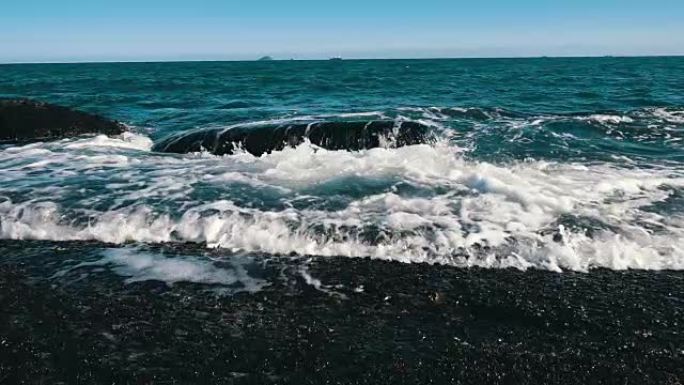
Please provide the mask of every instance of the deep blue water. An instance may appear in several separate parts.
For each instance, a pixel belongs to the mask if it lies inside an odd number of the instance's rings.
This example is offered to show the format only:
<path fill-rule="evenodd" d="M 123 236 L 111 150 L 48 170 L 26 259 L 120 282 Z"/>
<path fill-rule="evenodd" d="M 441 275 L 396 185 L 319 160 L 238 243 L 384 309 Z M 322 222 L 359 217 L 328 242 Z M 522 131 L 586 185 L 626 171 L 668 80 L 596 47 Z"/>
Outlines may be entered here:
<path fill-rule="evenodd" d="M 0 97 L 28 97 L 98 113 L 127 123 L 133 132 L 121 138 L 81 138 L 0 149 L 0 237 L 8 239 L 93 240 L 115 243 L 195 242 L 236 251 L 275 254 L 365 256 L 409 262 L 427 261 L 454 265 L 585 270 L 595 267 L 661 269 L 683 269 L 684 263 L 684 58 L 611 58 L 222 62 L 0 65 Z M 306 144 L 256 158 L 248 154 L 220 157 L 204 154 L 172 155 L 150 152 L 151 143 L 179 131 L 208 127 L 226 127 L 252 122 L 297 119 L 319 121 L 392 119 L 420 121 L 433 127 L 439 140 L 432 144 L 358 151 L 328 151 Z"/>

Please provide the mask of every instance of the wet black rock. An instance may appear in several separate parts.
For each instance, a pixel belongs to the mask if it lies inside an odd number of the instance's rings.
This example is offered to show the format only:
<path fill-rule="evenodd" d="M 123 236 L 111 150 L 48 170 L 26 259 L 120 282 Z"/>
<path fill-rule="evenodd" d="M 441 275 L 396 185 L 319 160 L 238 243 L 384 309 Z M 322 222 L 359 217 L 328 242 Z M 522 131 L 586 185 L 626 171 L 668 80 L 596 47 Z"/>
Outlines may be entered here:
<path fill-rule="evenodd" d="M 0 99 L 0 142 L 24 142 L 61 139 L 86 134 L 97 134 L 116 135 L 125 131 L 125 126 L 118 122 L 96 115 L 57 105 L 25 99 Z"/>
<path fill-rule="evenodd" d="M 184 133 L 167 138 L 154 146 L 155 151 L 174 153 L 188 153 L 206 151 L 216 155 L 233 154 L 237 147 L 241 147 L 248 152 L 256 156 L 282 149 L 287 146 L 295 146 L 307 139 L 313 144 L 331 150 L 359 150 L 380 147 L 386 144 L 396 147 L 424 143 L 430 139 L 430 130 L 428 126 L 416 122 L 406 121 L 377 120 L 373 121 L 302 122 L 279 124 L 247 125 L 227 128 L 206 129 Z"/>

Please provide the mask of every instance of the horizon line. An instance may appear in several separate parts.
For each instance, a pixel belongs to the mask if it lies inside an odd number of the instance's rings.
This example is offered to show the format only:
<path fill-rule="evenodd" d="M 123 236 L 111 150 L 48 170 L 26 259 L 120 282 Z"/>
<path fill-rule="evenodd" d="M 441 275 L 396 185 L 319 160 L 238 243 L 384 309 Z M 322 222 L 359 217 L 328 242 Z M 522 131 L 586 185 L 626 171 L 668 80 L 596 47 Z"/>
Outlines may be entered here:
<path fill-rule="evenodd" d="M 278 58 L 271 56 L 271 60 L 260 60 L 261 58 L 271 55 L 260 56 L 254 59 L 163 59 L 145 60 L 141 59 L 121 60 L 80 60 L 70 61 L 66 60 L 62 61 L 57 60 L 37 61 L 10 61 L 6 62 L 0 61 L 0 65 L 25 65 L 48 64 L 115 64 L 174 63 L 196 63 L 211 62 L 215 63 L 224 62 L 279 62 L 302 61 L 330 61 L 334 58 L 339 58 L 343 61 L 368 61 L 375 60 L 379 61 L 404 60 L 479 60 L 487 59 L 494 60 L 529 59 L 570 59 L 593 58 L 670 58 L 684 57 L 684 54 L 654 54 L 642 55 L 636 54 L 632 55 L 626 54 L 617 55 L 609 54 L 597 54 L 595 55 L 531 55 L 509 56 L 453 56 L 417 57 L 358 57 L 346 58 L 337 56 L 326 58 Z"/>

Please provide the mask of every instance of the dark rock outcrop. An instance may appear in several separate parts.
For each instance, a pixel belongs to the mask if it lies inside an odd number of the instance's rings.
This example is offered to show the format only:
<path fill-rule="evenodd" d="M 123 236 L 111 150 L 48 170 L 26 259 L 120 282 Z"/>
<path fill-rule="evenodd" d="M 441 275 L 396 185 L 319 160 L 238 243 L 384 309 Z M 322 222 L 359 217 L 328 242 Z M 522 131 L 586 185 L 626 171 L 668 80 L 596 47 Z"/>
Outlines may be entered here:
<path fill-rule="evenodd" d="M 52 104 L 24 99 L 0 99 L 0 142 L 24 142 L 59 139 L 86 134 L 99 134 L 116 135 L 125 131 L 125 126 L 120 123 L 97 115 L 91 114 Z"/>
<path fill-rule="evenodd" d="M 295 146 L 307 139 L 313 144 L 331 150 L 358 150 L 379 147 L 388 142 L 397 147 L 423 143 L 429 140 L 430 130 L 428 126 L 416 122 L 404 121 L 379 120 L 375 121 L 300 122 L 281 124 L 248 125 L 229 128 L 206 129 L 178 134 L 163 140 L 154 146 L 155 151 L 175 153 L 186 153 L 206 151 L 216 155 L 232 154 L 238 146 L 256 156 L 282 149 L 286 146 Z"/>

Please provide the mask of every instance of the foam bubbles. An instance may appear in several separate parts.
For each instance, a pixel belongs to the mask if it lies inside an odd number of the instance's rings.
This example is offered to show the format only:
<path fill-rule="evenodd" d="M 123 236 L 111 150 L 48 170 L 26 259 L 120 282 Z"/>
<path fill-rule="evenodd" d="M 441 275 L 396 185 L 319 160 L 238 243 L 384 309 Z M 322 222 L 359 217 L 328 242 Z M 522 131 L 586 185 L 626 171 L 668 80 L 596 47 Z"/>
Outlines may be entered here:
<path fill-rule="evenodd" d="M 599 114 L 593 114 L 587 117 L 582 117 L 579 119 L 584 120 L 597 122 L 603 124 L 615 124 L 613 125 L 624 123 L 631 123 L 635 121 L 631 117 L 623 115 Z"/>
<path fill-rule="evenodd" d="M 152 140 L 148 137 L 143 135 L 130 132 L 125 132 L 120 135 L 111 137 L 104 135 L 98 135 L 90 138 L 78 139 L 74 141 L 70 140 L 66 140 L 62 141 L 67 149 L 78 149 L 100 147 L 108 147 L 124 149 L 128 149 L 142 151 L 149 151 L 153 144 Z"/>
<path fill-rule="evenodd" d="M 181 256 L 169 257 L 159 253 L 145 252 L 129 248 L 109 249 L 103 252 L 101 259 L 91 262 L 84 262 L 71 267 L 68 271 L 96 267 L 106 267 L 116 274 L 125 277 L 125 282 L 130 283 L 154 280 L 165 282 L 168 286 L 180 282 L 186 282 L 225 286 L 229 286 L 236 291 L 258 292 L 268 283 L 264 280 L 250 276 L 245 268 L 244 261 L 239 261 L 234 258 L 219 265 L 214 261 L 196 256 L 191 257 Z M 67 271 L 65 271 L 58 275 L 64 275 Z"/>

